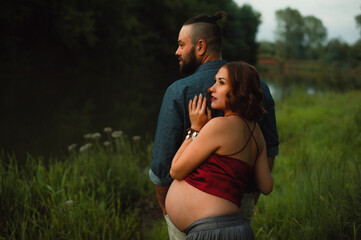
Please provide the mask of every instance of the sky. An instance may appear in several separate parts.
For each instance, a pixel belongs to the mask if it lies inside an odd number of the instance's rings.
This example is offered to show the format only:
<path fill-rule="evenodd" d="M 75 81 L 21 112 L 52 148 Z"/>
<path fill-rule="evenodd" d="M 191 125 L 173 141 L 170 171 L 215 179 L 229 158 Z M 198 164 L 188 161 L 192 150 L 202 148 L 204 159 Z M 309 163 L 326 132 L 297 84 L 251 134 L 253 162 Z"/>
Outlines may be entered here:
<path fill-rule="evenodd" d="M 356 25 L 355 16 L 361 14 L 361 1 L 359 0 L 311 0 L 233 0 L 240 6 L 247 3 L 252 6 L 253 9 L 261 13 L 262 17 L 261 16 L 262 21 L 257 36 L 258 41 L 266 40 L 271 41 L 275 41 L 275 32 L 277 25 L 275 14 L 275 11 L 289 7 L 293 9 L 297 9 L 303 17 L 311 15 L 321 20 L 328 32 L 327 39 L 338 38 L 350 44 L 354 43 L 361 38 L 359 30 Z"/>

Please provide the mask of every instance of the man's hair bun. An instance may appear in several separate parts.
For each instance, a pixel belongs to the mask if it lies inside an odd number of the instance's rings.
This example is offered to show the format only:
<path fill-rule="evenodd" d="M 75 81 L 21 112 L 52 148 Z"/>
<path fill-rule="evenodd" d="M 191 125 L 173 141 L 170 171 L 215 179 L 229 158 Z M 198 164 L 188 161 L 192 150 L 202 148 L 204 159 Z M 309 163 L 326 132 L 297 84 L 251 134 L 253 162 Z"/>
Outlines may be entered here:
<path fill-rule="evenodd" d="M 219 11 L 215 13 L 214 16 L 210 17 L 214 22 L 216 22 L 224 17 L 228 16 L 227 15 L 227 13 L 223 11 Z"/>

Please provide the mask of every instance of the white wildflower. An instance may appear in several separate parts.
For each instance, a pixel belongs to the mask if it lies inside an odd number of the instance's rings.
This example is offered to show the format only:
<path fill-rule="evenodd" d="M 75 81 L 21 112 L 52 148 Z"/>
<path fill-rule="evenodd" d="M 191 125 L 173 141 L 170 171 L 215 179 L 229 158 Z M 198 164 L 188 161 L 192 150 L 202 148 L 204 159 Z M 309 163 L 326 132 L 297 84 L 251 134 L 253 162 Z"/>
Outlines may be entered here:
<path fill-rule="evenodd" d="M 101 134 L 97 132 L 97 133 L 92 134 L 91 138 L 95 140 L 99 139 L 100 137 L 101 139 Z"/>
<path fill-rule="evenodd" d="M 81 153 L 86 151 L 92 147 L 92 144 L 90 143 L 86 143 L 86 144 L 80 147 L 79 152 Z"/>
<path fill-rule="evenodd" d="M 111 142 L 110 141 L 106 141 L 102 144 L 105 146 L 110 146 L 111 144 Z"/>
<path fill-rule="evenodd" d="M 69 153 L 70 152 L 74 150 L 76 148 L 77 144 L 74 143 L 74 144 L 69 145 L 68 148 Z"/>
<path fill-rule="evenodd" d="M 87 150 L 86 149 L 85 145 L 84 144 L 83 147 L 82 145 L 79 149 L 80 154 L 81 153 Z"/>
<path fill-rule="evenodd" d="M 137 142 L 141 140 L 141 136 L 133 136 L 132 138 L 134 142 Z"/>
<path fill-rule="evenodd" d="M 112 128 L 109 127 L 105 127 L 104 130 L 105 133 L 111 133 L 112 132 Z"/>
<path fill-rule="evenodd" d="M 72 200 L 68 200 L 64 202 L 64 206 L 68 207 L 72 207 L 74 203 L 74 201 Z"/>
<path fill-rule="evenodd" d="M 86 134 L 83 135 L 84 139 L 90 139 L 92 136 L 92 134 L 90 133 Z"/>
<path fill-rule="evenodd" d="M 121 131 L 115 131 L 112 133 L 112 137 L 114 138 L 118 138 L 122 136 L 123 132 Z"/>

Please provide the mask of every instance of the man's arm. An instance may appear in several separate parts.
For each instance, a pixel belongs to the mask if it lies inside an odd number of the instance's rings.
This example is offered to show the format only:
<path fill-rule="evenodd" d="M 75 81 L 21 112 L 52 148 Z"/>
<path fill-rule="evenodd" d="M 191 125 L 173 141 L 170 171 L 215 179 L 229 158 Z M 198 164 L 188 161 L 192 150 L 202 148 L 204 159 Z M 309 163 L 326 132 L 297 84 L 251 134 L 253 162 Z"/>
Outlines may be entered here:
<path fill-rule="evenodd" d="M 161 186 L 155 185 L 155 189 L 157 198 L 159 205 L 160 206 L 162 210 L 164 215 L 168 215 L 167 214 L 165 207 L 165 201 L 166 197 L 169 187 L 167 186 Z"/>
<path fill-rule="evenodd" d="M 152 156 L 151 168 L 149 171 L 150 180 L 154 183 L 158 202 L 164 214 L 166 214 L 165 205 L 165 200 L 168 189 L 173 180 L 170 176 L 169 172 L 172 160 L 182 141 L 183 135 L 183 127 L 182 118 L 180 115 L 181 109 L 180 111 L 176 100 L 174 100 L 176 95 L 172 89 L 168 88 L 164 96 L 158 120 L 157 128 L 154 141 Z"/>
<path fill-rule="evenodd" d="M 269 164 L 270 170 L 272 170 L 275 158 L 276 157 L 268 157 L 267 160 L 268 158 L 268 162 Z"/>

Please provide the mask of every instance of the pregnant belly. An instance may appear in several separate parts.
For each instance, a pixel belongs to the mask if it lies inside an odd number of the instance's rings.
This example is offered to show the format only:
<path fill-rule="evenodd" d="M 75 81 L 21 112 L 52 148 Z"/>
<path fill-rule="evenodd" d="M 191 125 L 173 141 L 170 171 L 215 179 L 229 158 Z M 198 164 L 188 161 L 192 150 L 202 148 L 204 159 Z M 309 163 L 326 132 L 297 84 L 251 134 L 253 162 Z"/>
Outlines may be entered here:
<path fill-rule="evenodd" d="M 166 207 L 167 213 L 169 217 L 173 223 L 180 231 L 184 231 L 191 223 L 202 218 L 208 217 L 219 216 L 223 215 L 236 213 L 239 209 L 234 203 L 224 199 L 204 192 L 188 184 L 187 182 L 174 180 L 168 191 L 166 199 Z"/>

